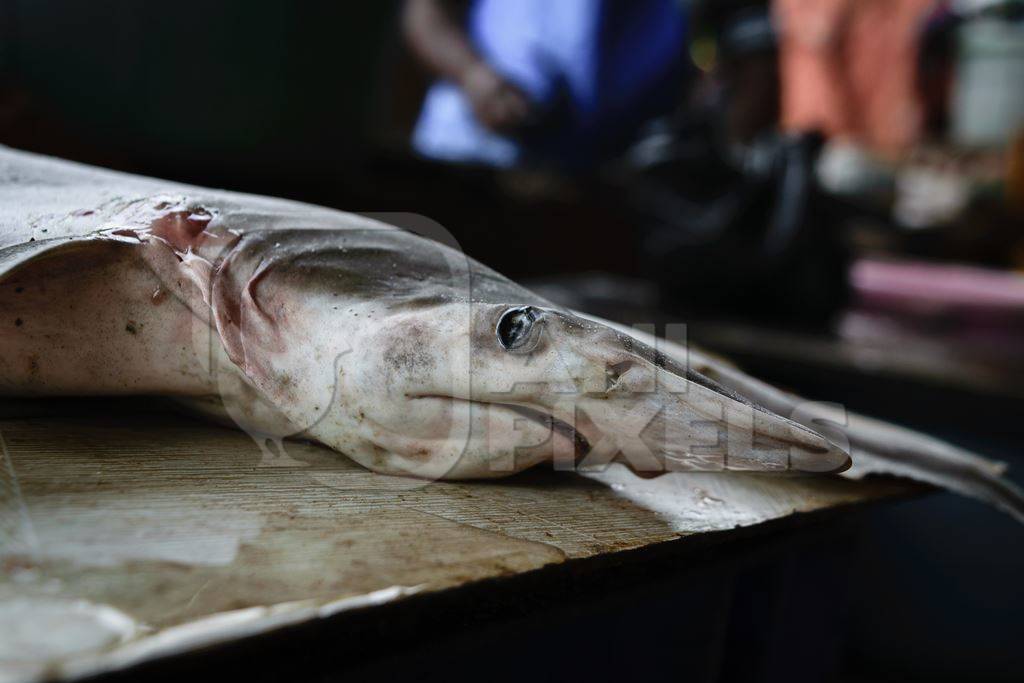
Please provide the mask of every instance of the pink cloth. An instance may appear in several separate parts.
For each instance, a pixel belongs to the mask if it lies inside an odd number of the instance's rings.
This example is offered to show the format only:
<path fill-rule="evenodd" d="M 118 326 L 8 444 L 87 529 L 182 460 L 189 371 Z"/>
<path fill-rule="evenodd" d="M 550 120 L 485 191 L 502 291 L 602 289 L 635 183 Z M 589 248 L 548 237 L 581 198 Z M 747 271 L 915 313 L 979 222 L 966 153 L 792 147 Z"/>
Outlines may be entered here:
<path fill-rule="evenodd" d="M 910 261 L 888 261 L 863 259 L 856 262 L 851 271 L 851 282 L 861 307 L 872 309 L 898 309 L 923 312 L 973 311 L 1024 319 L 1024 276 L 1014 273 L 969 266 L 940 264 Z"/>
<path fill-rule="evenodd" d="M 1013 357 L 1018 365 L 1024 358 L 1024 276 L 1015 273 L 968 266 L 907 261 L 887 261 L 864 259 L 855 263 L 851 273 L 851 281 L 855 296 L 854 306 L 844 317 L 840 333 L 845 339 L 868 342 L 878 347 L 897 346 L 906 351 L 926 353 L 928 348 L 945 347 L 945 352 L 952 354 L 967 352 L 1005 359 Z"/>

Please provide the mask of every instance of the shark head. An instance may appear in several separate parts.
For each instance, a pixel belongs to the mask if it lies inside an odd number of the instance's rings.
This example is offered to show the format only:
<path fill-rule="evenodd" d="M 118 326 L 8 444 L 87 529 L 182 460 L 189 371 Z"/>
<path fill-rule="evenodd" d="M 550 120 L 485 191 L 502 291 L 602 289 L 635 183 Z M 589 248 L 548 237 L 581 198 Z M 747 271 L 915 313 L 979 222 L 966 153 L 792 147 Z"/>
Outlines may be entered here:
<path fill-rule="evenodd" d="M 210 316 L 229 358 L 255 389 L 288 419 L 294 431 L 346 454 L 374 471 L 430 478 L 483 478 L 504 476 L 550 460 L 559 468 L 599 468 L 618 460 L 645 476 L 675 470 L 837 472 L 850 466 L 849 455 L 815 432 L 753 404 L 620 330 L 559 308 L 455 251 L 399 230 L 371 227 L 357 230 L 272 230 L 247 233 L 232 242 L 231 252 L 211 269 Z"/>
<path fill-rule="evenodd" d="M 382 317 L 362 335 L 340 382 L 338 395 L 372 447 L 363 456 L 347 451 L 370 468 L 429 477 L 474 478 L 503 476 L 549 460 L 561 468 L 599 468 L 618 460 L 644 476 L 677 470 L 700 471 L 837 472 L 850 466 L 848 455 L 815 432 L 757 406 L 613 327 L 552 307 L 519 301 L 509 303 L 447 302 Z M 324 428 L 318 439 L 343 449 Z M 350 434 L 352 424 L 338 424 L 337 434 Z"/>

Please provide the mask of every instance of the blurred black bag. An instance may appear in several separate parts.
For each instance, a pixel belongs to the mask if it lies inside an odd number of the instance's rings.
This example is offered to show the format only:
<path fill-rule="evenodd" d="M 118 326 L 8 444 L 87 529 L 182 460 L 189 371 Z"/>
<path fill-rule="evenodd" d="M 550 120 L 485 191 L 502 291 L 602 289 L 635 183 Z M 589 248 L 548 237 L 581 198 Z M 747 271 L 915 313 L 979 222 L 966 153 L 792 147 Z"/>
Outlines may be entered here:
<path fill-rule="evenodd" d="M 813 325 L 826 321 L 847 299 L 847 258 L 839 234 L 840 217 L 821 193 L 815 179 L 815 164 L 823 142 L 818 135 L 788 136 L 776 133 L 737 149 L 723 149 L 710 125 L 697 124 L 681 129 L 660 128 L 635 146 L 628 157 L 627 172 L 620 176 L 626 203 L 642 229 L 641 256 L 645 275 L 660 285 L 663 307 L 716 315 L 734 315 Z"/>

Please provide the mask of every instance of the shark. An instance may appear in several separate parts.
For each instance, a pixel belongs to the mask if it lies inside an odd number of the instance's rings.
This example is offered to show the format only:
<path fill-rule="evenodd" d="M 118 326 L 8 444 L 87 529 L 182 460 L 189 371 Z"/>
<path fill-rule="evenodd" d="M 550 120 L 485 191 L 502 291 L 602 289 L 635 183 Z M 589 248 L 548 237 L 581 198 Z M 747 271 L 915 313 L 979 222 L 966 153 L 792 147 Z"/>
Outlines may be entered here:
<path fill-rule="evenodd" d="M 279 199 L 214 190 L 110 171 L 0 147 L 0 395 L 10 397 L 163 395 L 197 413 L 246 430 L 259 441 L 298 437 L 319 443 L 378 473 L 432 479 L 478 479 L 504 477 L 547 462 L 564 469 L 599 468 L 618 461 L 645 477 L 672 471 L 761 472 L 774 476 L 856 476 L 881 473 L 911 478 L 987 501 L 1024 521 L 1024 494 L 1004 476 L 1004 466 L 929 436 L 795 396 L 751 377 L 724 360 L 690 345 L 680 345 L 549 302 L 440 240 L 361 215 Z"/>

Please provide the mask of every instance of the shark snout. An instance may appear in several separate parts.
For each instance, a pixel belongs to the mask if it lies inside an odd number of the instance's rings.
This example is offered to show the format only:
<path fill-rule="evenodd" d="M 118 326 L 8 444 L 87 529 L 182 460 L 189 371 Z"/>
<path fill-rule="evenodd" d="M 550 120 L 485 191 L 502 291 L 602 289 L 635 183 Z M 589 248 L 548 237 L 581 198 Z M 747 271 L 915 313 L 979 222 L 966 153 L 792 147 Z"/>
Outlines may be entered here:
<path fill-rule="evenodd" d="M 580 396 L 574 416 L 576 429 L 586 438 L 590 448 L 579 464 L 582 468 L 602 466 L 613 460 L 623 461 L 640 474 L 669 471 L 741 471 L 830 473 L 845 470 L 851 465 L 849 455 L 822 436 L 788 419 L 751 404 L 693 373 L 683 376 L 641 360 L 617 362 L 608 372 L 608 390 Z"/>

